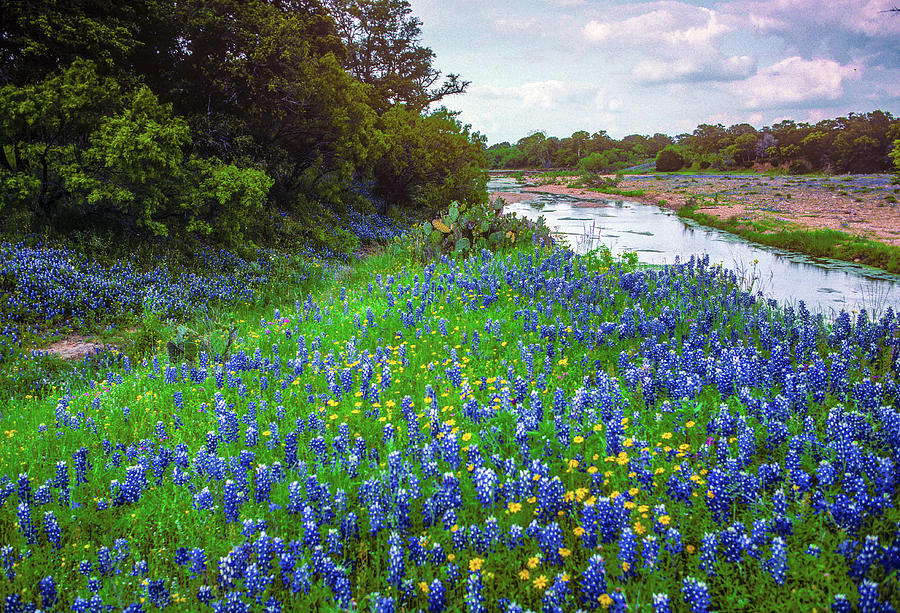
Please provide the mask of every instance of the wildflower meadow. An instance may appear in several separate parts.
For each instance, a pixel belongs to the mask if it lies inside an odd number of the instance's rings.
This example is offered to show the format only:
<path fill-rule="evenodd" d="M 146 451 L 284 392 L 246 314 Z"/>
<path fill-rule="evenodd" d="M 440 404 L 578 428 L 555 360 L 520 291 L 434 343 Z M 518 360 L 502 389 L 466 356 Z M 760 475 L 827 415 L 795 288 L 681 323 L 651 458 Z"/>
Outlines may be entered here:
<path fill-rule="evenodd" d="M 842 313 L 831 321 L 798 305 L 786 308 L 746 293 L 736 275 L 702 257 L 653 269 L 553 247 L 523 248 L 422 261 L 373 255 L 374 264 L 240 324 L 231 352 L 172 363 L 163 351 L 140 365 L 127 360 L 92 385 L 35 399 L 0 400 L 0 600 L 4 611 L 401 611 L 894 611 L 900 604 L 897 576 L 900 565 L 900 414 L 897 409 L 899 322 L 895 314 Z"/>

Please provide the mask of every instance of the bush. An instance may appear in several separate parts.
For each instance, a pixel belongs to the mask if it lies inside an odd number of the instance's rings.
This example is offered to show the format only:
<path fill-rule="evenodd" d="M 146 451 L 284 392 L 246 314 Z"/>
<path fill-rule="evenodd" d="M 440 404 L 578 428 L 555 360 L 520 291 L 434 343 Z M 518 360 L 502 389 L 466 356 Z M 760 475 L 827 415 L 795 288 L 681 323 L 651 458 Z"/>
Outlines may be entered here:
<path fill-rule="evenodd" d="M 495 251 L 514 244 L 530 241 L 540 242 L 548 247 L 551 243 L 550 233 L 542 218 L 535 222 L 508 214 L 501 214 L 504 201 L 499 199 L 492 203 L 485 203 L 469 206 L 464 203 L 452 202 L 446 212 L 430 222 L 415 226 L 409 237 L 423 258 L 431 258 L 446 252 L 464 256 L 471 252 L 477 253 L 484 249 Z"/>
<path fill-rule="evenodd" d="M 810 167 L 806 162 L 799 160 L 795 160 L 789 163 L 788 170 L 788 174 L 793 175 L 797 175 L 804 174 L 810 171 Z"/>
<path fill-rule="evenodd" d="M 656 159 L 656 170 L 660 172 L 672 172 L 677 171 L 684 167 L 686 160 L 678 151 L 669 146 L 658 153 Z"/>

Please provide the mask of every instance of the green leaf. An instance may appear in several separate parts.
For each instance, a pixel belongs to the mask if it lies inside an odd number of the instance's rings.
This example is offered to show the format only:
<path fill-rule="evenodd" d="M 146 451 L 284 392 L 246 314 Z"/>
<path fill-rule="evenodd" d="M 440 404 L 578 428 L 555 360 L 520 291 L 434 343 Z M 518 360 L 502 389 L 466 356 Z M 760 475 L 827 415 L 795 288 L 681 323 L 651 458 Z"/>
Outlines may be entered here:
<path fill-rule="evenodd" d="M 470 249 L 471 244 L 468 238 L 463 237 L 456 241 L 456 249 L 457 253 L 464 253 Z"/>

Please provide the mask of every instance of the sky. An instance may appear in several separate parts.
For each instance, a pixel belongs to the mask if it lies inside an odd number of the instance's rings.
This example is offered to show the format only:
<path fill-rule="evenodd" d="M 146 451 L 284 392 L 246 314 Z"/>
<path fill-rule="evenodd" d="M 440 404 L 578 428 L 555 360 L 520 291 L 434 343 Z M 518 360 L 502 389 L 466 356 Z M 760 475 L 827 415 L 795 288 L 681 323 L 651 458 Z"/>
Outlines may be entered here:
<path fill-rule="evenodd" d="M 460 113 L 460 119 L 488 137 L 488 144 L 517 140 L 536 131 L 562 138 L 582 129 L 592 133 L 603 130 L 616 139 L 629 134 L 688 133 L 701 123 L 730 125 L 747 122 L 759 129 L 786 119 L 809 122 L 881 109 L 900 117 L 900 13 L 884 12 L 900 3 L 889 0 L 771 0 L 620 2 L 608 0 L 410 0 L 413 14 L 422 21 L 422 43 L 435 52 L 435 68 L 472 82 L 465 94 L 448 97 L 441 102 Z"/>

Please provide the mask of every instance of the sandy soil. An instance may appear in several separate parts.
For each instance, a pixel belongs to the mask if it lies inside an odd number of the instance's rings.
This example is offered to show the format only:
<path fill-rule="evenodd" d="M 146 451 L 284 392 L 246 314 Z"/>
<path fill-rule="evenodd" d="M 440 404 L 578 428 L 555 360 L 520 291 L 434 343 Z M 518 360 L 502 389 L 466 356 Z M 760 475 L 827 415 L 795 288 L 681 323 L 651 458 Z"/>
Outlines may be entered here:
<path fill-rule="evenodd" d="M 78 335 L 71 335 L 48 346 L 45 350 L 57 354 L 61 359 L 68 360 L 80 360 L 106 348 L 106 345 L 98 343 L 93 339 Z"/>
<path fill-rule="evenodd" d="M 627 198 L 678 210 L 691 198 L 714 199 L 718 193 L 718 204 L 707 203 L 697 211 L 723 219 L 734 216 L 741 220 L 767 220 L 776 226 L 793 225 L 812 229 L 831 228 L 900 247 L 900 206 L 889 198 L 900 198 L 898 186 L 890 184 L 890 177 L 885 175 L 866 175 L 816 178 L 804 177 L 751 175 L 687 176 L 672 175 L 666 176 L 627 176 L 617 187 L 622 190 L 644 190 L 645 196 Z M 559 183 L 523 187 L 523 191 L 567 194 L 590 201 L 617 197 L 593 190 L 575 188 Z M 528 198 L 523 194 L 497 194 L 512 203 Z M 537 182 L 537 177 L 526 177 L 526 181 Z"/>

